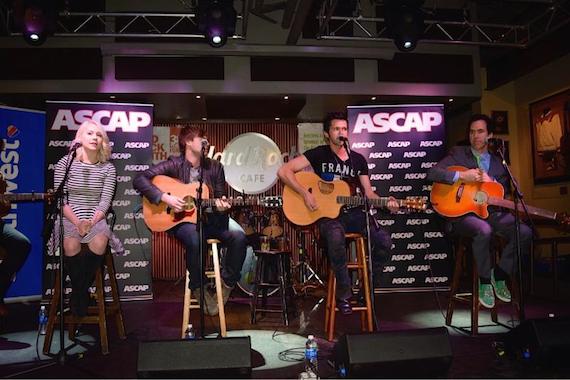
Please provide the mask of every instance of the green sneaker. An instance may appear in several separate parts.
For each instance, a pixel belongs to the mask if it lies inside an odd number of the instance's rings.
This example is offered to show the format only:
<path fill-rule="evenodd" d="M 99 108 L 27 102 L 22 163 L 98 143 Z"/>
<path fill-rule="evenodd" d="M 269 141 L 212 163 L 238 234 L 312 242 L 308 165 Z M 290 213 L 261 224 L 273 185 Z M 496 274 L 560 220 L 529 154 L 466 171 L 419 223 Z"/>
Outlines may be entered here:
<path fill-rule="evenodd" d="M 493 308 L 495 305 L 495 299 L 493 291 L 493 288 L 491 284 L 482 284 L 479 280 L 479 300 L 480 304 L 486 308 Z"/>
<path fill-rule="evenodd" d="M 491 283 L 495 293 L 496 297 L 500 300 L 507 303 L 511 301 L 512 297 L 510 292 L 506 284 L 506 280 L 500 280 L 496 281 L 494 277 L 494 271 L 492 271 L 491 274 Z"/>

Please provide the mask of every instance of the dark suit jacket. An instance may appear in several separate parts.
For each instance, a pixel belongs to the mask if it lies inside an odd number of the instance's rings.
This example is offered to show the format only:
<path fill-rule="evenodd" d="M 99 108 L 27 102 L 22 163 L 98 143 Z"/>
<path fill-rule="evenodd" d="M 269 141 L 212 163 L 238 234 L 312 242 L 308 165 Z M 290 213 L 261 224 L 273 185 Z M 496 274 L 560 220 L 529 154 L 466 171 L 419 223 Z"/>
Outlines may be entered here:
<path fill-rule="evenodd" d="M 471 169 L 478 168 L 476 159 L 471 150 L 471 146 L 455 146 L 450 151 L 447 156 L 443 158 L 440 162 L 429 170 L 427 178 L 431 181 L 449 184 L 453 184 L 453 179 L 456 172 L 446 170 L 450 166 L 462 166 Z M 505 196 L 510 195 L 510 182 L 507 173 L 498 156 L 491 154 L 491 158 L 488 175 L 501 184 L 505 190 Z"/>

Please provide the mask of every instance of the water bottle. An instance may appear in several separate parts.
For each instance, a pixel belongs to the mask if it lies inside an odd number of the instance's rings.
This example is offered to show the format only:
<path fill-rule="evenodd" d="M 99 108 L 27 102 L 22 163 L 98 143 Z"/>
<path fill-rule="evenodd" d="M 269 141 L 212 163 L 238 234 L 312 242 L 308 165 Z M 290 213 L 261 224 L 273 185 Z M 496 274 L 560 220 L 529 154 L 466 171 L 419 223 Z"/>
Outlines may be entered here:
<path fill-rule="evenodd" d="M 316 341 L 313 335 L 309 335 L 307 340 L 305 344 L 305 357 L 304 361 L 305 367 L 305 374 L 306 374 L 304 378 L 313 378 L 318 379 L 318 361 L 317 363 L 318 355 L 318 346 Z"/>
<path fill-rule="evenodd" d="M 40 306 L 39 317 L 39 332 L 41 335 L 45 335 L 46 333 L 48 318 L 46 309 L 45 305 Z"/>
<path fill-rule="evenodd" d="M 185 339 L 188 340 L 194 340 L 195 338 L 195 332 L 192 324 L 188 324 L 187 328 L 185 331 Z"/>

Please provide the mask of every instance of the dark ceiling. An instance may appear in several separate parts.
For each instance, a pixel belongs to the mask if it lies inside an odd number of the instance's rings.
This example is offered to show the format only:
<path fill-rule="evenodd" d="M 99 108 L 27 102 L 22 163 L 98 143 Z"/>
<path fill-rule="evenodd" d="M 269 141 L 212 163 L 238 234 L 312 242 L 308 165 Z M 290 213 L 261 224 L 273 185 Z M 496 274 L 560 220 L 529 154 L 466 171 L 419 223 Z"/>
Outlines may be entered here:
<path fill-rule="evenodd" d="M 46 100 L 63 100 L 118 101 L 156 104 L 155 122 L 172 121 L 173 117 L 182 120 L 263 119 L 271 120 L 276 117 L 293 120 L 304 114 L 303 109 L 312 103 L 312 97 L 319 96 L 325 109 L 350 104 L 354 105 L 370 103 L 435 102 L 447 104 L 448 113 L 464 109 L 478 99 L 466 98 L 457 98 L 452 102 L 445 98 L 391 97 L 378 97 L 375 101 L 364 95 L 341 96 L 333 95 L 306 95 L 298 96 L 294 94 L 233 96 L 203 94 L 199 100 L 195 94 L 114 94 L 112 99 L 109 94 L 77 93 L 51 94 L 0 94 L 0 101 L 11 106 L 43 110 Z M 570 33 L 570 23 L 546 34 L 525 49 L 496 46 L 480 46 L 482 66 L 488 68 L 488 88 L 494 88 L 529 72 L 569 52 L 570 48 L 567 38 Z M 525 24 L 531 22 L 548 7 L 556 6 L 570 15 L 570 0 L 447 0 L 425 0 L 422 7 L 428 18 L 443 18 L 454 19 L 461 15 L 471 16 L 474 11 L 479 22 L 499 24 Z M 250 0 L 245 3 L 249 8 L 249 17 L 259 17 L 268 22 L 280 23 L 283 29 L 290 29 L 286 44 L 297 44 L 301 35 L 305 38 L 314 38 L 317 31 L 316 14 L 325 0 Z M 61 0 L 68 10 L 76 12 L 93 12 L 105 9 L 105 2 L 101 0 L 87 2 L 78 0 Z M 359 2 L 352 0 L 339 0 L 337 14 L 356 14 Z M 22 3 L 18 1 L 0 0 L 0 11 L 2 17 L 12 2 Z M 180 5 L 189 9 L 198 2 L 190 0 L 180 0 Z M 385 2 L 380 0 L 361 0 L 362 4 L 368 1 L 380 9 Z M 8 33 L 7 25 L 0 22 L 4 34 Z M 283 95 L 290 95 L 288 100 L 283 99 Z M 309 118 L 318 117 L 309 112 Z"/>

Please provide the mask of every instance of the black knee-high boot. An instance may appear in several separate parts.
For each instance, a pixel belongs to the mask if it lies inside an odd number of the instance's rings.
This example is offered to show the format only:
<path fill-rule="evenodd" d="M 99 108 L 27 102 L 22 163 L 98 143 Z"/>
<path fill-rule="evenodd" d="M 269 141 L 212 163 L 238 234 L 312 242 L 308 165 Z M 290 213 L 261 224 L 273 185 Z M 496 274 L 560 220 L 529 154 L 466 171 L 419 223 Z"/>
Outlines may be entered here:
<path fill-rule="evenodd" d="M 70 276 L 72 291 L 70 299 L 70 307 L 73 314 L 77 316 L 82 316 L 86 314 L 85 310 L 81 310 L 80 302 L 81 296 L 84 291 L 85 287 L 84 283 L 85 281 L 84 271 L 86 256 L 84 251 L 80 251 L 77 255 L 70 257 L 65 256 L 64 261 L 66 274 Z M 57 283 L 56 286 L 60 286 Z"/>
<path fill-rule="evenodd" d="M 89 296 L 88 289 L 93 283 L 95 276 L 96 270 L 101 267 L 102 263 L 103 263 L 104 255 L 98 255 L 91 251 L 92 250 L 87 249 L 86 258 L 86 263 L 84 268 L 85 284 L 85 288 L 84 292 L 87 296 L 83 299 L 85 310 L 88 306 L 89 302 Z"/>

